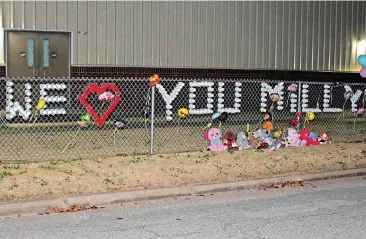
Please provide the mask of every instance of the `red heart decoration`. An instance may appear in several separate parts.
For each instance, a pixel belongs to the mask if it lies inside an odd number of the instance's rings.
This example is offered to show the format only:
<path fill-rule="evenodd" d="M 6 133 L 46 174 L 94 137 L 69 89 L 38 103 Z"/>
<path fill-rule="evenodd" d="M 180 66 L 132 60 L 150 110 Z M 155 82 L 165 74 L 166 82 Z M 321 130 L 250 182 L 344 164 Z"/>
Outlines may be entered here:
<path fill-rule="evenodd" d="M 85 108 L 90 116 L 92 117 L 94 122 L 98 127 L 102 127 L 102 126 L 109 116 L 114 110 L 117 106 L 121 99 L 120 94 L 121 96 L 121 94 L 117 86 L 113 83 L 102 84 L 100 88 L 96 83 L 95 83 L 88 85 L 88 86 L 81 95 L 78 96 L 78 99 Z M 90 105 L 87 100 L 88 96 L 92 94 L 97 92 L 98 96 L 102 94 L 108 90 L 114 91 L 114 93 L 115 97 L 114 97 L 106 111 L 100 116 L 98 116 L 98 115 Z"/>

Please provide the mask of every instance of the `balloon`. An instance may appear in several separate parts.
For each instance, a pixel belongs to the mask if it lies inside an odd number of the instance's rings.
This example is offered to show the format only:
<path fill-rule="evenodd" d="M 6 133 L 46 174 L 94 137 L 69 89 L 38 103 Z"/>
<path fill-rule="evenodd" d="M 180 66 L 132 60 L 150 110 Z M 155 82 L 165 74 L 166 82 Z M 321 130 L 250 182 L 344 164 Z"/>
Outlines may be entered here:
<path fill-rule="evenodd" d="M 222 112 L 220 116 L 218 117 L 218 121 L 221 122 L 226 122 L 226 121 L 228 117 L 228 113 L 226 112 Z"/>
<path fill-rule="evenodd" d="M 115 127 L 120 129 L 124 129 L 126 126 L 126 122 L 123 120 L 115 120 L 114 123 Z"/>
<path fill-rule="evenodd" d="M 186 118 L 188 116 L 189 112 L 187 108 L 180 108 L 178 111 L 178 116 L 181 118 Z"/>
<path fill-rule="evenodd" d="M 343 87 L 344 85 L 344 83 L 340 82 L 336 82 L 331 85 L 334 87 Z"/>
<path fill-rule="evenodd" d="M 297 123 L 299 123 L 297 119 L 291 119 L 290 122 L 290 126 L 295 127 L 299 124 Z"/>
<path fill-rule="evenodd" d="M 347 100 L 349 100 L 353 95 L 354 94 L 350 91 L 346 91 L 344 94 L 344 98 Z"/>
<path fill-rule="evenodd" d="M 158 85 L 158 83 L 160 79 L 158 75 L 156 74 L 155 74 L 149 78 L 149 85 L 151 86 L 155 86 L 157 83 Z"/>
<path fill-rule="evenodd" d="M 292 84 L 288 87 L 288 91 L 292 92 L 296 92 L 297 90 L 297 85 L 296 84 Z"/>
<path fill-rule="evenodd" d="M 276 138 L 278 138 L 282 135 L 282 131 L 280 130 L 276 130 L 278 131 L 273 132 L 273 136 Z"/>
<path fill-rule="evenodd" d="M 356 113 L 357 115 L 361 115 L 364 114 L 365 110 L 365 108 L 361 107 L 357 109 Z"/>
<path fill-rule="evenodd" d="M 314 120 L 315 116 L 316 115 L 312 112 L 307 112 L 306 114 L 306 118 L 309 122 L 310 121 Z"/>
<path fill-rule="evenodd" d="M 271 101 L 273 102 L 277 102 L 279 99 L 279 95 L 276 93 L 272 93 L 270 96 Z"/>
<path fill-rule="evenodd" d="M 90 124 L 92 124 L 91 118 L 89 114 L 85 114 L 85 115 L 80 116 L 80 121 L 77 121 L 77 124 L 81 127 L 85 127 Z"/>
<path fill-rule="evenodd" d="M 46 103 L 47 102 L 43 99 L 39 100 L 36 106 L 37 111 L 38 110 L 41 110 L 43 107 L 44 109 L 44 107 Z"/>
<path fill-rule="evenodd" d="M 88 122 L 91 122 L 91 118 L 89 114 L 85 114 L 85 115 L 80 116 L 80 120 Z"/>
<path fill-rule="evenodd" d="M 363 67 L 360 72 L 360 76 L 363 78 L 366 78 L 366 67 Z"/>
<path fill-rule="evenodd" d="M 215 121 L 222 123 L 226 121 L 228 117 L 228 113 L 227 112 L 224 112 L 220 113 L 214 113 L 211 118 L 212 123 L 213 122 L 217 122 Z"/>
<path fill-rule="evenodd" d="M 218 119 L 217 118 L 222 114 L 220 113 L 214 113 L 211 118 L 211 121 L 214 122 Z"/>
<path fill-rule="evenodd" d="M 366 55 L 360 55 L 357 60 L 358 60 L 358 62 L 362 67 L 366 67 Z"/>

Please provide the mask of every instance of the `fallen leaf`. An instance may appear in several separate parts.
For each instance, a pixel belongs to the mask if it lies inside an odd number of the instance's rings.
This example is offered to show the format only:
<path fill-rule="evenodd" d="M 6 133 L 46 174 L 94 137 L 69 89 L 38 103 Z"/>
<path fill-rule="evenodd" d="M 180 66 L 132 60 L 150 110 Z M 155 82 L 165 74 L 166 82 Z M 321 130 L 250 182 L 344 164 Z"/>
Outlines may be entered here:
<path fill-rule="evenodd" d="M 81 211 L 90 210 L 94 210 L 99 208 L 95 206 L 87 207 L 74 205 L 69 208 L 65 209 L 61 209 L 55 208 L 45 212 L 38 213 L 37 215 L 45 215 L 59 213 L 77 212 Z"/>

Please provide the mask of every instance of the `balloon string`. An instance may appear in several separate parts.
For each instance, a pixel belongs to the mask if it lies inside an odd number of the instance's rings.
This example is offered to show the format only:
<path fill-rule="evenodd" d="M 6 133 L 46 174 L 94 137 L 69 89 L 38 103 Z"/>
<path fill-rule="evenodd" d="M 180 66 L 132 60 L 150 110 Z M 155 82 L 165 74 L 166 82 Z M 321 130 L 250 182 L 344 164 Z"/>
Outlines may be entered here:
<path fill-rule="evenodd" d="M 72 139 L 69 143 L 64 149 L 62 152 L 63 154 L 65 152 L 68 147 L 74 143 L 79 132 L 81 128 L 80 126 L 79 126 L 77 131 L 73 138 Z"/>
<path fill-rule="evenodd" d="M 112 134 L 113 138 L 114 150 L 116 150 L 116 134 L 120 135 L 120 133 L 118 127 L 115 127 L 115 128 Z"/>
<path fill-rule="evenodd" d="M 178 134 L 180 130 L 179 131 L 180 127 L 180 119 L 178 119 L 178 123 L 177 132 Z"/>
<path fill-rule="evenodd" d="M 292 93 L 290 93 L 287 98 L 286 104 L 285 108 L 287 108 L 289 103 L 290 95 Z"/>
<path fill-rule="evenodd" d="M 115 127 L 114 132 L 113 130 L 112 136 L 116 134 L 117 132 L 119 135 L 118 127 Z"/>
<path fill-rule="evenodd" d="M 263 121 L 261 119 L 257 125 L 256 124 L 255 130 L 258 130 L 259 128 L 259 127 Z"/>
<path fill-rule="evenodd" d="M 3 122 L 6 127 L 10 127 L 1 115 L 0 116 L 2 122 Z"/>
<path fill-rule="evenodd" d="M 116 139 L 115 141 L 116 137 L 116 132 L 118 132 L 118 128 L 116 126 L 113 133 L 113 139 L 114 149 L 116 152 Z"/>
<path fill-rule="evenodd" d="M 37 117 L 38 115 L 36 111 L 34 122 L 33 120 L 33 124 L 34 123 L 37 121 Z"/>
<path fill-rule="evenodd" d="M 336 121 L 337 123 L 343 114 L 343 119 L 344 117 L 344 111 L 345 105 L 347 101 L 346 99 L 343 105 L 342 110 L 342 111 Z"/>
<path fill-rule="evenodd" d="M 211 127 L 212 125 L 212 123 L 208 123 L 203 129 L 202 127 L 202 131 L 203 131 Z"/>

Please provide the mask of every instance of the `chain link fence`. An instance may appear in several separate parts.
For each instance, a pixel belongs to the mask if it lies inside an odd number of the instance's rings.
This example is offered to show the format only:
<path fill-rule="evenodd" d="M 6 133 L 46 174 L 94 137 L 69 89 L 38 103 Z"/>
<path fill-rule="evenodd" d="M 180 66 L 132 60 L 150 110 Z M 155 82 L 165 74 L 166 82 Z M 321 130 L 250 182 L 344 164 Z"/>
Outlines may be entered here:
<path fill-rule="evenodd" d="M 203 128 L 210 122 L 213 112 L 224 111 L 229 113 L 228 119 L 222 126 L 223 131 L 231 130 L 235 132 L 246 131 L 248 124 L 252 130 L 260 125 L 263 111 L 272 111 L 274 128 L 284 130 L 289 127 L 289 122 L 296 112 L 314 111 L 315 119 L 309 123 L 310 130 L 316 133 L 326 131 L 331 137 L 333 142 L 349 142 L 364 141 L 366 137 L 366 120 L 362 114 L 357 115 L 353 112 L 365 106 L 365 84 L 293 81 L 286 81 L 266 79 L 195 79 L 161 78 L 157 87 L 150 87 L 147 78 L 137 78 L 103 79 L 69 78 L 1 78 L 0 83 L 0 147 L 0 162 L 29 161 L 69 160 L 84 158 L 90 158 L 155 153 L 171 153 L 202 150 L 206 149 L 208 143 L 202 138 Z M 177 113 L 181 107 L 189 109 L 191 113 L 185 118 L 180 118 Z M 278 94 L 280 100 L 273 104 L 269 98 L 272 93 Z M 92 124 L 83 122 L 85 113 L 91 115 Z M 44 107 L 38 107 L 42 98 L 46 102 Z M 351 89 L 350 99 L 344 94 Z"/>

